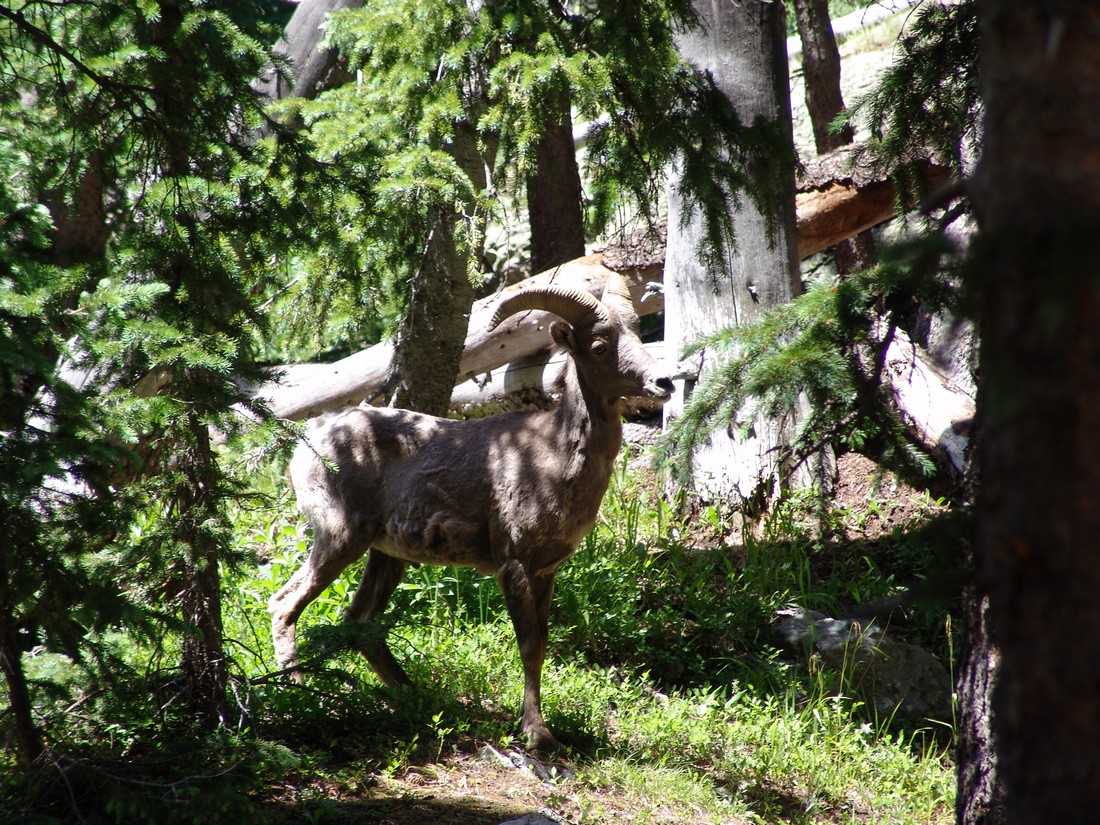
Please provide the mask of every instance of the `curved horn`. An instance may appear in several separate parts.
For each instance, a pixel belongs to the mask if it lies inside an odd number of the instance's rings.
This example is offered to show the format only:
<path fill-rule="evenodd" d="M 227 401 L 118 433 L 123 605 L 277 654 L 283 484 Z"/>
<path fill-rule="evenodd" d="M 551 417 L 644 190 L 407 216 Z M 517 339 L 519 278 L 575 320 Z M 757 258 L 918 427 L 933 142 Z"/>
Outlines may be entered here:
<path fill-rule="evenodd" d="M 519 291 L 502 301 L 490 321 L 489 327 L 491 331 L 504 320 L 512 315 L 525 310 L 540 310 L 553 313 L 575 326 L 588 321 L 593 318 L 604 321 L 608 320 L 607 310 L 597 299 L 587 292 L 575 289 L 550 286 L 548 287 L 535 287 Z"/>
<path fill-rule="evenodd" d="M 618 310 L 628 309 L 633 312 L 634 306 L 627 283 L 620 273 L 609 269 L 601 302 Z"/>

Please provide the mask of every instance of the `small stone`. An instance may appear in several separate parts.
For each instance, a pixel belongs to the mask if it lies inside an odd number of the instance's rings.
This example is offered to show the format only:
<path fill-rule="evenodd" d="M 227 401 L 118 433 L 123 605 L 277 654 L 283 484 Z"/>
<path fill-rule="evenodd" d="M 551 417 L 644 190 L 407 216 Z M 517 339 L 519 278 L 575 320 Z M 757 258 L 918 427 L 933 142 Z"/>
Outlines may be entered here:
<path fill-rule="evenodd" d="M 481 759 L 491 764 L 514 771 L 518 766 L 508 757 L 498 751 L 490 745 L 485 745 L 479 753 Z"/>
<path fill-rule="evenodd" d="M 520 818 L 504 821 L 499 825 L 560 825 L 558 820 L 548 818 L 539 813 L 529 813 Z"/>

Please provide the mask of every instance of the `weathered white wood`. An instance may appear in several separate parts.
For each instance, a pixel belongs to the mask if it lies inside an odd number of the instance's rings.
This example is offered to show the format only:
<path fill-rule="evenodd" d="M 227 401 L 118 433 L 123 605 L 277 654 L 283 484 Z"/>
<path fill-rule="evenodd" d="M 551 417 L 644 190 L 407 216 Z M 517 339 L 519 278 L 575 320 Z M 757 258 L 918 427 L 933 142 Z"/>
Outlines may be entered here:
<path fill-rule="evenodd" d="M 599 253 L 571 262 L 475 304 L 453 402 L 462 407 L 474 407 L 511 392 L 533 387 L 549 390 L 561 358 L 551 358 L 548 364 L 528 358 L 551 346 L 547 326 L 550 319 L 540 312 L 516 316 L 492 334 L 486 328 L 500 298 L 512 291 L 550 282 L 571 284 L 597 295 L 601 294 L 606 273 Z M 885 378 L 890 382 L 898 408 L 918 439 L 931 450 L 945 456 L 954 470 L 961 471 L 969 441 L 968 434 L 974 407 L 973 397 L 944 374 L 927 354 L 900 335 L 888 353 Z M 392 357 L 392 344 L 387 341 L 331 364 L 292 364 L 279 368 L 282 377 L 257 391 L 279 418 L 298 420 L 344 406 L 356 405 L 380 389 L 387 377 Z M 661 265 L 626 272 L 640 316 L 665 308 L 659 294 L 640 301 L 645 284 L 663 280 Z M 687 334 L 681 332 L 678 343 L 664 349 L 668 358 L 675 358 Z M 716 315 L 708 320 L 712 325 L 728 325 L 729 319 Z M 697 320 L 708 322 L 705 311 L 700 308 Z"/>
<path fill-rule="evenodd" d="M 975 414 L 975 401 L 970 395 L 945 376 L 926 353 L 912 342 L 905 333 L 898 330 L 887 350 L 883 378 L 893 392 L 895 402 L 909 429 L 928 450 L 948 460 L 955 473 L 961 475 L 965 467 L 971 425 Z"/>
<path fill-rule="evenodd" d="M 455 387 L 452 403 L 461 411 L 486 406 L 513 393 L 536 388 L 549 396 L 553 391 L 556 378 L 567 357 L 562 351 L 551 353 L 544 351 L 524 358 L 515 359 L 500 368 L 464 381 Z M 664 361 L 666 350 L 663 342 L 645 343 L 645 348 L 658 361 Z M 651 408 L 656 409 L 661 405 L 655 404 Z"/>
<path fill-rule="evenodd" d="M 382 388 L 389 374 L 394 351 L 392 341 L 387 340 L 365 350 L 353 354 L 330 365 L 313 365 L 316 369 L 304 370 L 300 368 L 287 376 L 296 381 L 283 381 L 278 379 L 259 388 L 255 395 L 258 400 L 265 403 L 276 417 L 289 420 L 300 420 L 318 415 L 322 412 L 356 405 Z M 299 377 L 304 372 L 306 377 Z"/>

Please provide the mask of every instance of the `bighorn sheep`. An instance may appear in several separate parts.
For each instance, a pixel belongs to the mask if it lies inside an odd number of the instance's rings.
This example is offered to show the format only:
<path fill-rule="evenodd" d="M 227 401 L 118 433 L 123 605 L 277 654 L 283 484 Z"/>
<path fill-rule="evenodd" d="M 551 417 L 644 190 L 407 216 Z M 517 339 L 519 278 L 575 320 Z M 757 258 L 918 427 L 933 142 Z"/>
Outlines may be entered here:
<path fill-rule="evenodd" d="M 548 617 L 556 569 L 573 553 L 594 522 L 622 442 L 622 397 L 646 396 L 663 402 L 673 393 L 673 383 L 643 347 L 638 335 L 638 319 L 622 276 L 611 273 L 601 301 L 584 292 L 555 286 L 523 290 L 504 300 L 491 321 L 491 329 L 516 313 L 537 308 L 564 319 L 550 324 L 553 340 L 570 354 L 559 379 L 560 403 L 550 411 L 504 413 L 473 421 L 454 421 L 397 409 L 359 407 L 315 426 L 296 450 L 290 465 L 290 479 L 313 531 L 313 548 L 306 562 L 269 601 L 278 664 L 287 670 L 299 666 L 294 627 L 303 609 L 369 548 L 365 572 L 346 614 L 348 621 L 367 621 L 382 612 L 409 564 L 465 565 L 497 576 L 517 638 L 525 677 L 521 728 L 532 748 L 547 749 L 556 743 L 540 712 L 540 684 L 547 643 Z M 362 643 L 361 649 L 383 683 L 391 687 L 410 681 L 382 638 Z"/>

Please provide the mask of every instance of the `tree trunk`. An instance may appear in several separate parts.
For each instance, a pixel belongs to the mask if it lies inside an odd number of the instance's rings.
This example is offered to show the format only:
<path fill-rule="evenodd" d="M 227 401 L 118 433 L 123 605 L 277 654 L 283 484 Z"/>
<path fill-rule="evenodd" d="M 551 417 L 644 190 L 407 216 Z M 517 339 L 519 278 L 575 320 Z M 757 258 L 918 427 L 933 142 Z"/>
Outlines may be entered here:
<path fill-rule="evenodd" d="M 1095 545 L 1100 531 L 1100 510 L 1095 501 L 1100 482 L 1100 254 L 1095 243 L 1100 220 L 1100 48 L 1100 6 L 1089 0 L 1070 0 L 1054 5 L 1008 0 L 980 0 L 984 112 L 984 150 L 971 188 L 981 226 L 969 285 L 977 299 L 981 350 L 980 419 L 980 489 L 976 506 L 975 598 L 988 600 L 988 639 L 971 638 L 970 649 L 978 653 L 990 640 L 1000 654 L 989 702 L 997 764 L 992 794 L 1003 793 L 1003 805 L 972 821 L 1018 823 L 1094 823 L 1100 806 L 1100 574 Z M 982 771 L 980 750 L 960 751 L 960 778 Z M 960 810 L 981 810 L 969 796 L 983 793 L 981 783 L 960 783 Z M 962 707 L 964 730 L 984 711 L 980 693 Z"/>
<path fill-rule="evenodd" d="M 301 0 L 274 49 L 276 54 L 287 59 L 291 64 L 290 77 L 282 76 L 273 71 L 257 79 L 253 85 L 256 90 L 275 100 L 293 97 L 314 98 L 319 92 L 336 84 L 332 74 L 337 71 L 339 54 L 335 48 L 319 48 L 325 34 L 321 26 L 331 12 L 347 8 L 356 8 L 362 5 L 362 0 Z"/>
<path fill-rule="evenodd" d="M 992 641 L 988 618 L 988 599 L 978 595 L 972 586 L 964 589 L 960 633 L 965 642 L 961 650 L 957 690 L 960 711 L 956 728 L 958 766 L 956 818 L 959 825 L 993 825 L 1004 821 L 1003 788 L 998 782 L 996 753 L 993 744 L 993 723 L 990 705 L 992 690 L 997 678 L 998 652 Z"/>
<path fill-rule="evenodd" d="M 392 406 L 438 415 L 446 415 L 467 332 L 474 291 L 467 269 L 467 258 L 457 249 L 454 228 L 459 216 L 445 208 L 436 208 L 422 267 L 414 279 L 407 313 L 397 339 L 390 380 L 393 392 L 389 401 Z"/>
<path fill-rule="evenodd" d="M 479 214 L 476 204 L 467 204 L 462 216 L 448 206 L 438 205 L 431 209 L 432 217 L 422 265 L 414 278 L 406 317 L 398 334 L 392 368 L 389 378 L 391 405 L 437 415 L 447 413 L 467 334 L 475 290 L 470 278 L 469 261 L 481 261 L 480 249 L 458 249 L 455 228 L 459 220 L 477 221 L 471 235 L 479 239 L 484 237 L 484 215 Z M 478 190 L 484 190 L 488 184 L 486 168 L 492 165 L 496 142 L 476 134 L 471 124 L 460 124 L 448 149 Z"/>
<path fill-rule="evenodd" d="M 18 760 L 21 765 L 28 766 L 38 759 L 44 751 L 43 743 L 33 719 L 33 711 L 25 673 L 22 666 L 21 651 L 18 645 L 15 629 L 11 625 L 10 614 L 0 618 L 0 669 L 3 673 L 8 689 L 9 708 L 18 748 Z"/>
<path fill-rule="evenodd" d="M 584 255 L 585 241 L 581 182 L 574 147 L 569 101 L 567 97 L 555 102 L 557 121 L 550 125 L 536 148 L 536 169 L 527 177 L 527 198 L 531 237 L 531 273 L 539 273 Z"/>
<path fill-rule="evenodd" d="M 835 134 L 830 131 L 830 123 L 845 107 L 841 89 L 841 61 L 829 14 L 828 0 L 796 0 L 793 4 L 800 38 L 802 43 L 802 60 L 805 89 L 805 98 L 817 150 L 820 155 L 838 146 L 852 143 L 853 133 L 849 124 Z"/>
<path fill-rule="evenodd" d="M 705 271 L 698 254 L 703 240 L 703 216 L 696 211 L 687 213 L 674 168 L 670 174 L 668 236 L 665 272 L 666 319 L 665 326 L 666 344 L 676 353 L 703 334 L 732 325 L 748 325 L 763 311 L 792 299 L 800 289 L 794 223 L 794 170 L 783 215 L 761 215 L 747 197 L 731 208 L 737 246 L 723 274 Z M 750 0 L 740 3 L 696 2 L 695 8 L 704 26 L 681 35 L 677 41 L 683 57 L 709 72 L 734 105 L 743 123 L 751 123 L 758 118 L 781 122 L 785 135 L 792 132 L 782 4 Z M 769 500 L 787 481 L 791 421 L 758 421 L 753 424 L 754 435 L 742 441 L 731 433 L 715 433 L 709 445 L 696 456 L 693 467 L 695 490 L 714 500 L 738 496 L 743 501 Z M 680 414 L 695 382 L 687 380 L 665 408 L 666 421 Z M 770 216 L 778 227 L 773 238 L 766 230 Z"/>
<path fill-rule="evenodd" d="M 845 108 L 841 87 L 841 60 L 829 14 L 828 0 L 795 0 L 794 5 L 802 47 L 805 97 L 818 155 L 853 142 L 854 136 L 851 126 L 847 125 L 834 133 L 830 127 L 832 122 Z M 876 251 L 873 237 L 868 229 L 858 235 L 840 241 L 834 249 L 834 258 L 838 273 L 842 275 L 870 266 L 876 261 Z"/>
<path fill-rule="evenodd" d="M 228 723 L 227 702 L 228 670 L 224 647 L 219 568 L 223 548 L 208 526 L 219 519 L 218 507 L 223 486 L 216 456 L 210 443 L 209 428 L 196 416 L 189 421 L 190 444 L 179 446 L 175 461 L 180 476 L 171 513 L 180 545 L 185 549 L 177 582 L 180 589 L 178 600 L 180 616 L 190 631 L 183 636 L 181 665 L 190 706 L 204 729 L 213 730 Z"/>

